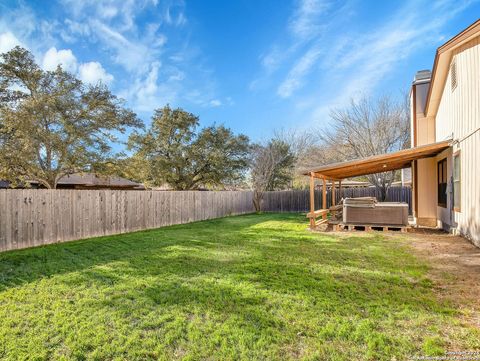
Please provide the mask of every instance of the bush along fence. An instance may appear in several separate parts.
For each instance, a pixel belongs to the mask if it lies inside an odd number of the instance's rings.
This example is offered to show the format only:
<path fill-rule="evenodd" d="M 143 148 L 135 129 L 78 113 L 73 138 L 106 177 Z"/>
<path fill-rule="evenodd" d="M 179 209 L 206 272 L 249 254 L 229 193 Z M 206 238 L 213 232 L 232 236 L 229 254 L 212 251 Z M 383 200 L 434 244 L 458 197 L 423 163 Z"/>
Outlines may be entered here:
<path fill-rule="evenodd" d="M 184 191 L 186 192 L 99 190 L 0 190 L 0 251 L 4 251 L 98 236 L 116 234 L 171 225 L 254 212 L 252 191 L 226 191 L 218 192 Z"/>
<path fill-rule="evenodd" d="M 263 205 L 263 210 L 267 212 L 307 212 L 310 210 L 309 199 L 309 190 L 290 190 L 288 191 L 280 191 L 266 192 L 264 196 Z M 412 214 L 412 193 L 410 187 L 392 187 L 388 189 L 386 201 L 393 202 L 404 202 L 409 204 L 409 214 Z M 336 205 L 342 198 L 351 197 L 362 197 L 373 196 L 380 200 L 380 195 L 374 187 L 364 187 L 360 188 L 342 188 L 342 192 L 336 192 Z M 315 209 L 322 209 L 322 190 L 315 190 Z M 330 207 L 332 203 L 332 197 L 331 190 L 327 190 L 327 207 Z"/>

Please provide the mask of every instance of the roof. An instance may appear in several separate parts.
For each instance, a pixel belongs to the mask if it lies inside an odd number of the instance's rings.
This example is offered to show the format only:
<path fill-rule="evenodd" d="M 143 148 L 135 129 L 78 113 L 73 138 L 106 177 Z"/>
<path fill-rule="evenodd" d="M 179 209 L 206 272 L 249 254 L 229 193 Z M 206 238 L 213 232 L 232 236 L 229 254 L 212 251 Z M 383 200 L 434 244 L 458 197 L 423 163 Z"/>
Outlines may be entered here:
<path fill-rule="evenodd" d="M 79 185 L 89 187 L 122 187 L 129 188 L 144 189 L 143 185 L 121 177 L 115 176 L 110 176 L 98 175 L 94 173 L 77 173 L 64 176 L 58 181 L 57 185 Z M 37 183 L 34 181 L 30 181 L 30 183 Z"/>
<path fill-rule="evenodd" d="M 431 83 L 427 97 L 425 112 L 425 116 L 435 116 L 439 106 L 444 87 L 447 77 L 452 56 L 453 50 L 456 49 L 467 42 L 480 35 L 480 19 L 479 19 L 454 37 L 441 46 L 437 49 L 432 72 Z"/>
<path fill-rule="evenodd" d="M 309 175 L 312 173 L 316 178 L 337 179 L 341 179 L 399 169 L 410 167 L 411 161 L 434 156 L 450 146 L 450 140 L 430 144 L 402 150 L 395 152 L 372 156 L 360 159 L 327 165 L 314 169 L 309 172 L 304 173 L 304 175 Z"/>

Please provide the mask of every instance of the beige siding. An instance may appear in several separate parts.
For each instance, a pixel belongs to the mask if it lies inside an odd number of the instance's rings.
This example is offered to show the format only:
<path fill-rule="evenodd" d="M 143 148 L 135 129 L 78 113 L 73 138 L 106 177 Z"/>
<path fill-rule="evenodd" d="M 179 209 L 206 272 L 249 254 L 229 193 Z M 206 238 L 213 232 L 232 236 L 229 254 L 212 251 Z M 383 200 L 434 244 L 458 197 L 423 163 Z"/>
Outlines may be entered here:
<path fill-rule="evenodd" d="M 431 226 L 435 227 L 437 224 L 437 216 L 436 203 L 437 197 L 436 168 L 436 163 L 434 158 L 418 159 L 417 183 L 418 191 L 418 211 L 416 215 L 417 221 L 418 224 L 424 226 Z"/>
<path fill-rule="evenodd" d="M 451 73 L 449 72 L 436 118 L 436 140 L 440 141 L 452 137 L 460 142 L 453 148 L 453 152 L 460 150 L 461 162 L 461 211 L 452 213 L 453 220 L 450 222 L 450 213 L 443 210 L 438 210 L 439 219 L 445 223 L 453 223 L 461 233 L 474 240 L 476 244 L 480 246 L 480 131 L 470 134 L 480 127 L 480 36 L 454 51 L 452 61 L 456 61 L 457 75 L 457 87 L 452 91 L 451 80 Z M 451 158 L 449 164 L 449 174 L 451 177 Z"/>
<path fill-rule="evenodd" d="M 436 179 L 435 175 L 436 164 L 434 159 L 420 159 L 417 163 L 416 177 L 417 181 L 415 185 L 417 189 L 418 204 L 414 215 L 418 224 L 424 226 L 437 226 L 436 191 Z M 412 126 L 412 135 L 413 133 L 413 128 L 416 128 L 416 136 L 413 143 L 414 146 L 418 146 L 435 143 L 435 121 L 433 117 L 424 117 L 424 111 L 430 82 L 423 83 L 415 84 L 415 118 L 413 118 L 415 122 Z"/>

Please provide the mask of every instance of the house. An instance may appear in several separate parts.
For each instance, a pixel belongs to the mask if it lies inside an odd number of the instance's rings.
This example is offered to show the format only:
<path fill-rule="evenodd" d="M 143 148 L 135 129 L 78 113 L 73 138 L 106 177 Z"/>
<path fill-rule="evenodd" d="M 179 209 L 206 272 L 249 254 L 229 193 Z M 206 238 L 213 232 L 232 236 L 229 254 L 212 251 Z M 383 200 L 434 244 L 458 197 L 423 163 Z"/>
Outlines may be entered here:
<path fill-rule="evenodd" d="M 145 188 L 143 185 L 121 177 L 115 176 L 104 176 L 91 173 L 77 173 L 63 176 L 57 184 L 57 189 L 106 189 L 129 190 L 144 190 Z M 44 188 L 36 181 L 28 181 L 30 188 Z M 5 181 L 0 181 L 0 188 L 9 188 L 10 184 Z"/>
<path fill-rule="evenodd" d="M 450 141 L 450 146 L 434 157 L 415 160 L 412 165 L 414 186 L 413 188 L 414 214 L 419 225 L 436 226 L 461 234 L 471 239 L 480 247 L 480 61 L 480 19 L 437 49 L 432 72 L 422 70 L 415 75 L 411 93 L 412 148 L 445 140 Z"/>
<path fill-rule="evenodd" d="M 432 71 L 422 70 L 415 75 L 411 91 L 411 148 L 392 153 L 323 166 L 304 174 L 310 176 L 311 200 L 310 225 L 315 228 L 317 223 L 326 222 L 326 201 L 321 210 L 315 211 L 313 207 L 314 187 L 314 179 L 321 179 L 325 185 L 327 181 L 340 182 L 346 178 L 398 169 L 412 168 L 413 215 L 416 225 L 442 228 L 453 233 L 458 233 L 470 239 L 475 245 L 480 246 L 480 43 L 480 19 L 437 49 Z M 321 216 L 322 220 L 318 222 L 315 218 Z"/>

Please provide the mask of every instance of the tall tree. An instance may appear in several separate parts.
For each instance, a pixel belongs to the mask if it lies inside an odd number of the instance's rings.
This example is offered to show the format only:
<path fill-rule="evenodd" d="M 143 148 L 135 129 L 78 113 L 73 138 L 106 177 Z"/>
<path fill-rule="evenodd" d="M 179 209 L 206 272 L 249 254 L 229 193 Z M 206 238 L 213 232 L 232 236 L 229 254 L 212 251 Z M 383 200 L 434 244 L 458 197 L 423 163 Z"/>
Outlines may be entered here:
<path fill-rule="evenodd" d="M 308 186 L 308 179 L 302 174 L 306 171 L 309 170 L 318 165 L 320 160 L 324 159 L 325 149 L 318 144 L 318 137 L 313 133 L 309 131 L 296 129 L 289 129 L 287 130 L 282 129 L 274 131 L 274 139 L 280 140 L 289 145 L 291 151 L 295 158 L 294 169 L 294 173 L 291 184 L 291 188 L 300 188 L 302 189 Z"/>
<path fill-rule="evenodd" d="M 254 195 L 253 200 L 256 211 L 261 211 L 264 194 L 265 191 L 277 190 L 284 189 L 289 186 L 294 174 L 295 156 L 291 149 L 289 144 L 283 140 L 279 139 L 272 139 L 266 145 L 257 144 L 252 147 L 251 162 L 251 175 L 252 187 L 254 191 Z"/>
<path fill-rule="evenodd" d="M 115 133 L 124 133 L 127 127 L 140 127 L 141 123 L 133 112 L 123 107 L 123 101 L 114 96 L 104 85 L 87 86 L 59 66 L 55 71 L 44 71 L 35 62 L 31 53 L 21 47 L 17 47 L 0 56 L 0 151 L 2 155 L 0 162 L 1 176 L 13 181 L 24 180 L 34 180 L 49 188 L 55 188 L 60 178 L 73 172 L 91 171 L 107 157 L 112 155 L 110 144 L 117 140 Z"/>
<path fill-rule="evenodd" d="M 397 151 L 409 147 L 410 131 L 410 124 L 408 103 L 406 96 L 400 101 L 395 101 L 392 97 L 385 96 L 376 100 L 367 98 L 360 99 L 359 101 L 351 100 L 350 106 L 342 109 L 336 109 L 331 112 L 332 125 L 330 130 L 322 131 L 320 136 L 326 148 L 334 149 L 343 161 Z M 379 190 L 382 200 L 386 199 L 387 191 L 395 177 L 396 171 L 367 175 L 369 181 Z"/>
<path fill-rule="evenodd" d="M 249 139 L 244 135 L 234 135 L 231 130 L 222 126 L 212 126 L 197 130 L 199 123 L 199 117 L 179 108 L 171 109 L 168 105 L 155 111 L 150 128 L 144 133 L 133 133 L 129 139 L 129 148 L 136 151 L 135 156 L 145 160 L 149 167 L 147 183 L 159 186 L 166 183 L 177 190 L 188 190 L 208 186 L 212 187 L 230 185 L 242 179 L 248 163 Z"/>

